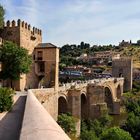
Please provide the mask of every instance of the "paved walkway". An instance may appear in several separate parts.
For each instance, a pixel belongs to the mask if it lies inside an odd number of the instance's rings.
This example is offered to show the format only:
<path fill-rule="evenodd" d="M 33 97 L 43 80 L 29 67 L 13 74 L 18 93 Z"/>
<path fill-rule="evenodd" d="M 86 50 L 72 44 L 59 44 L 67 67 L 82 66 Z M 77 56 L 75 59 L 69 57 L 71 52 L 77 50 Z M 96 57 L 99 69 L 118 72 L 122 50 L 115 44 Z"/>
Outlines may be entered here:
<path fill-rule="evenodd" d="M 15 95 L 15 99 L 16 101 L 14 105 L 12 110 L 5 115 L 0 121 L 0 140 L 19 140 L 20 132 L 22 124 L 23 117 L 24 113 L 26 98 L 26 93 L 17 93 L 17 95 Z"/>

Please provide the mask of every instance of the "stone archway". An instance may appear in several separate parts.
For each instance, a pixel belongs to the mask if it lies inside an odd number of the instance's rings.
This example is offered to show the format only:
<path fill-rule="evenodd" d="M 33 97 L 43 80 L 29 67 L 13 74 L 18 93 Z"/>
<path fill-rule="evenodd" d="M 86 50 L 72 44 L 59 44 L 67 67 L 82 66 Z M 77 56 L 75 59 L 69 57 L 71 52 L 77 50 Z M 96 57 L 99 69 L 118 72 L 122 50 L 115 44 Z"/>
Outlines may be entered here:
<path fill-rule="evenodd" d="M 121 88 L 119 84 L 116 90 L 116 95 L 117 99 L 120 99 L 121 97 Z"/>
<path fill-rule="evenodd" d="M 113 99 L 111 90 L 107 87 L 105 87 L 105 101 L 107 104 L 108 112 L 110 115 L 113 111 Z"/>
<path fill-rule="evenodd" d="M 85 94 L 83 92 L 81 95 L 81 119 L 86 119 L 88 114 L 87 100 L 87 98 Z"/>
<path fill-rule="evenodd" d="M 65 98 L 62 96 L 61 95 L 58 99 L 58 115 L 62 114 L 63 113 L 67 113 L 67 102 L 66 98 Z"/>
<path fill-rule="evenodd" d="M 44 85 L 44 80 L 45 82 L 44 77 L 45 76 L 39 76 L 38 79 L 39 83 L 38 81 L 38 88 L 42 88 Z"/>

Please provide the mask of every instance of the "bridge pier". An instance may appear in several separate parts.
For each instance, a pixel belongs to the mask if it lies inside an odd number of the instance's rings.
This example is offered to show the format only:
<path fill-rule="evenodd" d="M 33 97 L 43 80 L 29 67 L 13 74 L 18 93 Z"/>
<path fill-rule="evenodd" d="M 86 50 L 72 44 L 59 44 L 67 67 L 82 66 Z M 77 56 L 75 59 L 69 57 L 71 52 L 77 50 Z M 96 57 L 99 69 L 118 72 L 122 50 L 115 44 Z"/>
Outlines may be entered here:
<path fill-rule="evenodd" d="M 120 101 L 114 101 L 113 104 L 113 112 L 109 114 L 115 115 L 119 115 L 120 113 Z"/>
<path fill-rule="evenodd" d="M 90 110 L 89 117 L 91 119 L 99 118 L 99 117 L 104 115 L 107 114 L 107 107 L 106 103 L 99 103 L 95 104 L 91 104 L 90 106 Z"/>
<path fill-rule="evenodd" d="M 89 85 L 87 88 L 88 103 L 89 109 L 89 117 L 90 119 L 94 119 L 100 117 L 102 115 L 107 113 L 107 106 L 105 102 L 104 101 L 104 93 L 103 95 L 104 91 L 104 87 L 103 86 L 99 86 L 95 85 L 91 84 L 93 85 Z"/>
<path fill-rule="evenodd" d="M 68 113 L 69 111 L 72 115 L 73 116 L 76 118 L 76 135 L 79 136 L 80 134 L 81 119 L 81 99 L 80 95 L 81 91 L 76 89 L 70 89 L 68 92 Z"/>

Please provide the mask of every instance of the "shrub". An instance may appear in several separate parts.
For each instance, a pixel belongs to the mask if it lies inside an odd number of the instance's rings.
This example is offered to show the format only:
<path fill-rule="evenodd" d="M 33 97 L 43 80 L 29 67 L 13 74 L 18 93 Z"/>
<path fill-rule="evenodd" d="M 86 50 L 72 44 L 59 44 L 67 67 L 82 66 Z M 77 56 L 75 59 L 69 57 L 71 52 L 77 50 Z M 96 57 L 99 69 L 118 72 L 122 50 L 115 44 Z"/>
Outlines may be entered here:
<path fill-rule="evenodd" d="M 130 134 L 122 129 L 121 129 L 117 127 L 113 127 L 113 128 L 106 129 L 102 134 L 100 138 L 100 140 L 133 140 L 133 139 Z"/>
<path fill-rule="evenodd" d="M 57 120 L 58 123 L 63 129 L 66 133 L 72 135 L 70 134 L 75 135 L 76 133 L 76 119 L 72 116 L 68 114 L 62 114 L 58 116 L 58 122 Z"/>
<path fill-rule="evenodd" d="M 136 116 L 140 116 L 140 100 L 130 100 L 126 102 L 125 105 L 126 109 L 128 113 L 133 112 Z"/>
<path fill-rule="evenodd" d="M 91 119 L 86 120 L 82 120 L 81 127 L 81 135 L 85 135 L 83 134 L 88 131 L 89 132 L 87 133 L 92 132 L 96 135 L 95 136 L 99 137 L 102 133 L 104 130 L 105 128 L 106 130 L 107 126 L 108 128 L 111 123 L 112 118 L 110 116 L 106 115 L 105 116 L 101 116 L 99 119 L 89 120 Z"/>
<path fill-rule="evenodd" d="M 13 102 L 12 95 L 14 94 L 14 90 L 13 90 L 9 88 L 0 88 L 0 112 L 7 111 L 9 111 L 11 109 Z"/>
<path fill-rule="evenodd" d="M 110 126 L 111 123 L 113 119 L 112 117 L 108 115 L 103 115 L 105 116 L 101 116 L 99 119 L 99 123 L 100 122 L 102 127 L 106 127 Z"/>
<path fill-rule="evenodd" d="M 93 131 L 86 131 L 86 130 L 82 132 L 80 136 L 80 139 L 83 140 L 99 140 L 99 137 L 98 139 Z"/>
<path fill-rule="evenodd" d="M 135 140 L 140 140 L 140 116 L 135 115 L 133 112 L 132 112 L 128 114 L 128 117 L 126 122 L 122 127 L 122 128 L 130 133 Z"/>

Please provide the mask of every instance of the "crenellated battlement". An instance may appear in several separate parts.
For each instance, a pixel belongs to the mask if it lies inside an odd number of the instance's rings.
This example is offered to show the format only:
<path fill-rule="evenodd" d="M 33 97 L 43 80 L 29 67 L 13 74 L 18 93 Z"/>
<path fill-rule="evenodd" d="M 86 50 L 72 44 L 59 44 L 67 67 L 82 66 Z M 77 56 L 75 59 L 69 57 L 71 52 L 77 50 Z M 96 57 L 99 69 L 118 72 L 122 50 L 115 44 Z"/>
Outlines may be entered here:
<path fill-rule="evenodd" d="M 121 61 L 133 60 L 132 59 L 132 57 L 123 57 L 125 56 L 121 57 L 120 56 L 118 57 L 113 57 L 112 60 Z"/>
<path fill-rule="evenodd" d="M 18 27 L 22 28 L 31 32 L 31 34 L 36 35 L 34 34 L 41 35 L 42 35 L 42 31 L 40 29 L 36 28 L 35 27 L 31 28 L 31 25 L 24 21 L 21 21 L 19 18 L 17 21 L 13 20 L 11 21 L 9 20 L 4 23 L 4 27 L 7 28 L 7 27 L 10 28 L 14 27 L 12 28 L 17 27 Z"/>

